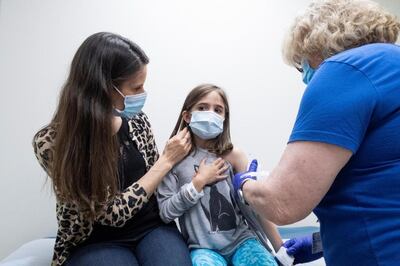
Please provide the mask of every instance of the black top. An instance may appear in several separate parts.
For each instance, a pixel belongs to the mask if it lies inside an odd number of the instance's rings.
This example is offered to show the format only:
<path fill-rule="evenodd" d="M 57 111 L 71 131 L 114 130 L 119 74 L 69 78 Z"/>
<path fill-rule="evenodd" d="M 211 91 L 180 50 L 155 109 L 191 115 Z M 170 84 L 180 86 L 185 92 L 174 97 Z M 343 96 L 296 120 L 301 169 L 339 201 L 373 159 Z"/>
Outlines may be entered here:
<path fill-rule="evenodd" d="M 93 230 L 86 243 L 93 243 L 106 241 L 117 242 L 130 242 L 134 243 L 141 238 L 147 233 L 158 226 L 164 224 L 159 216 L 159 209 L 155 195 L 153 194 L 150 198 L 148 203 L 144 205 L 140 211 L 134 215 L 131 219 L 127 221 L 123 227 L 115 227 L 103 225 L 94 222 Z M 120 145 L 120 150 L 119 167 L 118 171 L 121 191 L 123 190 L 144 176 L 146 172 L 146 164 L 141 154 L 138 150 L 135 142 L 129 136 L 129 128 L 128 121 L 124 118 L 122 118 L 122 124 L 118 132 L 118 136 Z"/>

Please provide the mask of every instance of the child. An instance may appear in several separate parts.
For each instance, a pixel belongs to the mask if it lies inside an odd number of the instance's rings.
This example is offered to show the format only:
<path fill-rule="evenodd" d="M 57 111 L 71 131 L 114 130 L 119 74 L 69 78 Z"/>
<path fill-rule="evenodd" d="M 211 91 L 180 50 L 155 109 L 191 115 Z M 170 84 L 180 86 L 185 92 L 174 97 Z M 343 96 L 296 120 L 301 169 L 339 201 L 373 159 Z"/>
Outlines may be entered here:
<path fill-rule="evenodd" d="M 192 134 L 193 146 L 191 153 L 173 168 L 158 187 L 158 201 L 162 220 L 167 223 L 171 222 L 178 218 L 181 230 L 191 250 L 191 257 L 193 265 L 277 265 L 275 259 L 257 239 L 255 235 L 245 222 L 232 196 L 232 186 L 231 179 L 234 173 L 246 171 L 247 159 L 244 153 L 232 145 L 230 137 L 229 122 L 229 107 L 226 95 L 222 89 L 214 85 L 204 84 L 193 89 L 187 97 L 174 130 L 172 136 L 185 127 L 189 126 Z M 276 252 L 282 245 L 282 241 L 274 225 L 263 219 L 262 225 Z"/>

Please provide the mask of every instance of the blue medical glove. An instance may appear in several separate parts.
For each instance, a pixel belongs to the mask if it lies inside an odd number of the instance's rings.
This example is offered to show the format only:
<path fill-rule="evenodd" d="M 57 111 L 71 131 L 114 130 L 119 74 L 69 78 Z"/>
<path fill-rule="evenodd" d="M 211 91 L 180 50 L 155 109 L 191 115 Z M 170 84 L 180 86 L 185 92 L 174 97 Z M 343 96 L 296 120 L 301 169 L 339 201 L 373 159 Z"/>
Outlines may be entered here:
<path fill-rule="evenodd" d="M 244 172 L 235 174 L 234 178 L 233 179 L 233 185 L 236 196 L 238 192 L 242 187 L 244 183 L 250 179 L 256 180 L 256 176 L 250 174 L 252 171 L 253 173 L 257 171 L 258 163 L 256 159 L 253 159 L 251 163 L 247 172 Z"/>
<path fill-rule="evenodd" d="M 285 242 L 283 245 L 287 250 L 287 254 L 294 257 L 295 258 L 294 263 L 294 264 L 310 262 L 318 259 L 322 257 L 323 256 L 323 252 L 322 251 L 315 253 L 313 253 L 313 238 L 312 234 L 307 236 L 301 237 L 291 239 Z"/>

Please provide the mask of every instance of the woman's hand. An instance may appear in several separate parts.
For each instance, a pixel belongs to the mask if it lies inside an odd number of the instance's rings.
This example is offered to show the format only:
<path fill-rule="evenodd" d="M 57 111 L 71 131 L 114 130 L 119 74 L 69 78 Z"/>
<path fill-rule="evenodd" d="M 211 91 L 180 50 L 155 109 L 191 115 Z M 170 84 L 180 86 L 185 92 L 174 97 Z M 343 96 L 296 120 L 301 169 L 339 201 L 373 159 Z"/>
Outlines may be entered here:
<path fill-rule="evenodd" d="M 241 190 L 245 182 L 249 181 L 250 179 L 255 180 L 257 180 L 255 174 L 257 171 L 258 165 L 258 161 L 255 159 L 254 158 L 250 164 L 248 171 L 241 173 L 236 173 L 233 179 L 233 185 L 235 194 L 238 194 L 238 191 Z"/>
<path fill-rule="evenodd" d="M 206 164 L 206 159 L 203 159 L 201 162 L 197 173 L 193 179 L 193 184 L 198 192 L 202 190 L 205 185 L 214 183 L 224 179 L 228 177 L 227 176 L 222 174 L 228 169 L 228 166 L 222 158 L 218 158 L 218 159 L 214 161 L 210 164 Z"/>
<path fill-rule="evenodd" d="M 320 238 L 319 233 L 314 234 L 295 238 L 293 238 L 285 242 L 283 245 L 287 250 L 286 251 L 289 256 L 295 257 L 294 264 L 311 262 L 320 258 L 323 256 L 323 250 L 318 246 L 322 247 Z"/>
<path fill-rule="evenodd" d="M 168 140 L 162 155 L 171 166 L 171 168 L 185 157 L 191 149 L 192 146 L 190 133 L 187 128 L 185 128 L 179 132 L 173 137 Z"/>
<path fill-rule="evenodd" d="M 192 148 L 190 132 L 185 128 L 178 133 L 173 137 L 168 140 L 163 152 L 159 159 L 157 161 L 141 179 L 137 183 L 142 186 L 147 193 L 148 197 L 150 197 L 162 180 L 173 167 L 177 163 L 183 159 L 188 153 Z"/>

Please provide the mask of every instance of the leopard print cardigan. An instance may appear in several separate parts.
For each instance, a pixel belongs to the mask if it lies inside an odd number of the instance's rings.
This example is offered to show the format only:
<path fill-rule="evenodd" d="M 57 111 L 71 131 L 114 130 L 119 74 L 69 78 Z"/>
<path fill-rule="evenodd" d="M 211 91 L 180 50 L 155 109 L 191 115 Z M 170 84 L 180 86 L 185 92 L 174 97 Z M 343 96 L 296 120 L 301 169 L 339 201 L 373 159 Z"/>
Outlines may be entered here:
<path fill-rule="evenodd" d="M 86 240 L 93 230 L 93 223 L 97 222 L 104 225 L 116 227 L 121 227 L 132 217 L 136 214 L 149 199 L 145 190 L 136 183 L 133 184 L 117 195 L 107 203 L 100 215 L 93 220 L 89 220 L 82 215 L 77 206 L 72 203 L 60 202 L 57 198 L 56 208 L 56 212 L 58 224 L 58 230 L 55 242 L 52 265 L 62 265 L 66 260 L 73 248 Z M 156 146 L 155 141 L 148 118 L 144 113 L 140 113 L 134 118 L 128 121 L 129 127 L 129 136 L 137 145 L 138 149 L 145 161 L 147 171 L 153 166 L 159 155 Z M 49 126 L 38 132 L 34 139 L 33 144 L 35 154 L 40 164 L 51 178 L 50 166 L 53 158 L 54 142 L 56 135 L 56 130 Z"/>

